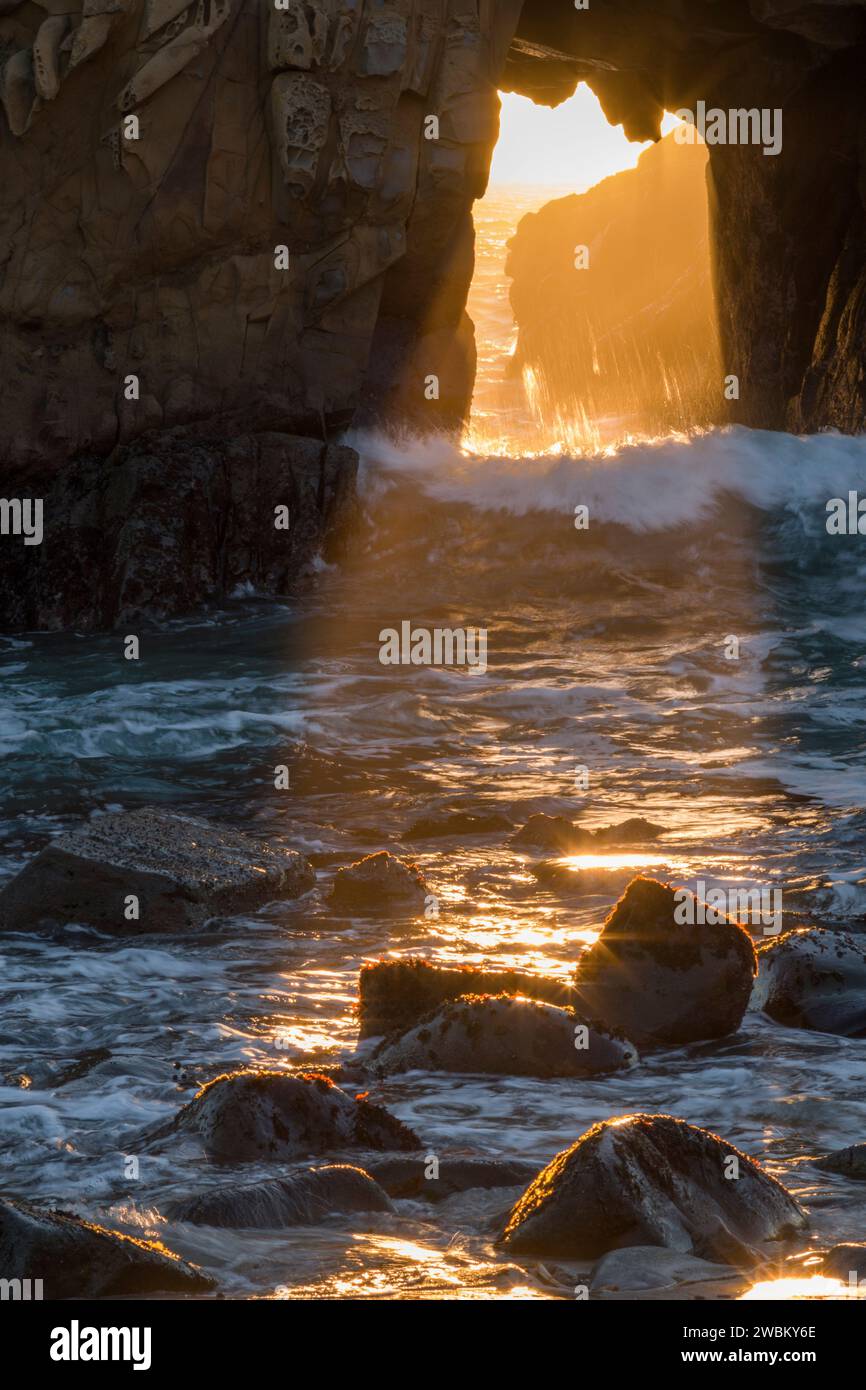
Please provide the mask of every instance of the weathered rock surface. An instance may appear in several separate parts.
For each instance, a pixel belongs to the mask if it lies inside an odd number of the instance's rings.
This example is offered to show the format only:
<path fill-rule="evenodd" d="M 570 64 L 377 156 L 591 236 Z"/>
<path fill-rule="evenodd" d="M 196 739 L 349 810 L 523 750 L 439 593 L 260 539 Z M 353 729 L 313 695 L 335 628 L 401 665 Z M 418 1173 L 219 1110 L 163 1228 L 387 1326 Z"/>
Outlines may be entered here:
<path fill-rule="evenodd" d="M 710 263 L 706 179 L 707 150 L 704 146 L 677 144 L 673 133 L 641 155 L 636 168 L 615 174 L 581 195 L 558 199 L 523 217 L 509 245 L 506 273 L 512 277 L 511 302 L 520 331 L 511 369 L 533 373 L 537 403 L 545 417 L 595 421 L 611 417 L 633 429 L 658 432 L 714 422 L 721 414 L 722 380 Z M 587 268 L 575 269 L 576 247 L 587 247 Z"/>
<path fill-rule="evenodd" d="M 489 1189 L 526 1186 L 536 1174 L 537 1166 L 524 1161 L 452 1156 L 436 1157 L 435 1171 L 428 1154 L 388 1158 L 365 1160 L 365 1169 L 392 1198 L 419 1198 L 435 1202 L 472 1189 Z"/>
<path fill-rule="evenodd" d="M 866 1037 L 866 946 L 860 938 L 819 928 L 798 928 L 760 946 L 758 954 L 759 970 L 750 1005 L 782 1024 L 851 1037 Z"/>
<path fill-rule="evenodd" d="M 428 891 L 423 875 L 416 865 L 401 860 L 387 851 L 379 851 L 337 871 L 331 891 L 331 901 L 335 908 L 348 912 L 367 913 L 382 913 L 411 911 L 423 908 Z"/>
<path fill-rule="evenodd" d="M 514 1252 L 593 1258 L 617 1247 L 657 1245 L 727 1264 L 755 1261 L 754 1245 L 786 1238 L 807 1225 L 805 1214 L 786 1190 L 731 1144 L 708 1131 L 666 1115 L 635 1115 L 606 1121 L 588 1130 L 573 1146 L 557 1155 L 540 1173 L 512 1209 L 499 1242 Z"/>
<path fill-rule="evenodd" d="M 280 433 L 261 433 L 205 440 L 178 429 L 148 433 L 106 456 L 91 451 L 75 460 L 75 467 L 7 478 L 6 489 L 43 498 L 44 540 L 38 547 L 5 540 L 0 547 L 0 626 L 6 629 L 102 629 L 147 619 L 161 619 L 226 600 L 243 584 L 265 594 L 288 595 L 296 590 L 320 549 L 330 561 L 338 557 L 356 508 L 357 454 L 347 448 Z"/>
<path fill-rule="evenodd" d="M 42 1280 L 44 1299 L 80 1299 L 154 1294 L 158 1292 L 196 1294 L 214 1288 L 214 1281 L 161 1246 L 116 1232 L 63 1212 L 44 1210 L 21 1201 L 0 1199 L 0 1279 Z"/>
<path fill-rule="evenodd" d="M 595 1264 L 590 1277 L 590 1291 L 594 1293 L 609 1291 L 621 1292 L 673 1287 L 684 1284 L 726 1279 L 737 1280 L 742 1277 L 739 1271 L 730 1266 L 712 1263 L 681 1252 L 657 1247 L 629 1247 L 609 1251 Z"/>
<path fill-rule="evenodd" d="M 866 1142 L 827 1153 L 813 1162 L 814 1166 L 824 1171 L 838 1174 L 853 1179 L 866 1181 Z"/>
<path fill-rule="evenodd" d="M 748 932 L 730 919 L 704 925 L 678 924 L 674 915 L 677 908 L 672 887 L 649 878 L 635 878 L 611 912 L 596 943 L 581 957 L 574 977 L 578 1011 L 586 1017 L 600 1020 L 620 1030 L 639 1047 L 675 1044 L 719 1037 L 737 1031 L 748 1004 L 756 968 L 756 955 Z"/>
<path fill-rule="evenodd" d="M 147 1139 L 154 1143 L 177 1131 L 197 1135 L 209 1157 L 220 1162 L 235 1163 L 259 1160 L 292 1160 L 344 1149 L 397 1150 L 417 1149 L 420 1141 L 414 1133 L 382 1107 L 362 1098 L 353 1098 L 326 1077 L 314 1074 L 297 1074 L 262 1070 L 226 1074 L 205 1085 L 169 1124 L 152 1131 Z"/>
<path fill-rule="evenodd" d="M 173 933 L 197 927 L 210 918 L 250 912 L 279 897 L 297 897 L 311 888 L 316 880 L 312 867 L 299 853 L 172 811 L 148 808 L 137 811 L 105 814 L 72 831 L 64 833 L 44 848 L 0 892 L 0 926 L 6 929 L 34 930 L 59 924 L 84 923 L 116 934 Z M 131 894 L 139 899 L 139 919 L 126 920 L 126 900 Z"/>
<path fill-rule="evenodd" d="M 262 1228 L 277 1229 L 299 1225 L 314 1225 L 333 1213 L 389 1212 L 392 1206 L 387 1194 L 367 1172 L 354 1166 L 334 1164 L 247 1186 L 231 1185 L 212 1189 L 171 1203 L 165 1211 L 170 1220 L 224 1228 Z"/>
<path fill-rule="evenodd" d="M 574 1000 L 574 991 L 563 981 L 517 971 L 477 969 L 469 966 L 451 969 L 438 967 L 418 957 L 404 960 L 386 960 L 362 967 L 359 976 L 359 1035 L 361 1039 L 397 1032 L 406 1032 L 424 1016 L 445 1002 L 467 994 L 518 994 L 564 1007 L 570 1006 Z"/>
<path fill-rule="evenodd" d="M 593 1075 L 622 1069 L 635 1064 L 638 1056 L 631 1043 L 579 1022 L 572 1012 L 541 1001 L 505 995 L 495 996 L 466 995 L 442 1005 L 403 1035 L 385 1039 L 369 1062 L 373 1074 L 385 1076 L 416 1069 L 453 1072 L 548 1077 Z"/>

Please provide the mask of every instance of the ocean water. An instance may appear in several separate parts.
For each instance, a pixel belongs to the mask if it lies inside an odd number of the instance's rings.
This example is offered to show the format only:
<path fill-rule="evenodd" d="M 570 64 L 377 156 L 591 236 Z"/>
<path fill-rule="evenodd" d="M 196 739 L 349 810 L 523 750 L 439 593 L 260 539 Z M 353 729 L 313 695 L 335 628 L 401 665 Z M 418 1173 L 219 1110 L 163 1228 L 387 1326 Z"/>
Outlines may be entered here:
<path fill-rule="evenodd" d="M 436 1205 L 399 1201 L 395 1215 L 335 1218 L 318 1227 L 278 1233 L 209 1231 L 166 1221 L 166 1200 L 236 1176 L 247 1182 L 275 1171 L 252 1164 L 235 1173 L 207 1165 L 187 1141 L 152 1156 L 134 1147 L 141 1126 L 169 1118 L 203 1081 L 238 1066 L 336 1063 L 354 1048 L 357 971 L 366 960 L 413 955 L 568 975 L 622 888 L 638 870 L 690 885 L 780 887 L 787 926 L 810 921 L 861 932 L 866 924 L 865 537 L 826 534 L 826 500 L 866 485 L 866 441 L 828 434 L 806 439 L 736 429 L 662 439 L 626 437 L 601 453 L 578 453 L 555 438 L 507 369 L 513 330 L 504 304 L 503 241 L 532 195 L 504 195 L 481 206 L 474 312 L 483 371 L 466 443 L 360 436 L 364 521 L 343 566 L 321 566 L 309 595 L 290 605 L 242 595 L 223 610 L 144 632 L 140 662 L 124 661 L 120 635 L 37 635 L 0 639 L 0 874 L 4 881 L 56 832 L 106 810 L 156 804 L 181 808 L 305 850 L 318 866 L 319 886 L 310 896 L 182 938 L 110 939 L 74 925 L 53 939 L 17 934 L 0 941 L 0 1189 L 155 1238 L 214 1273 L 227 1297 L 561 1298 L 581 1271 L 501 1257 L 492 1246 L 497 1220 L 516 1192 L 473 1192 Z M 634 1072 L 593 1081 L 409 1074 L 376 1086 L 372 1094 L 418 1131 L 429 1153 L 467 1152 L 544 1162 L 598 1120 L 638 1110 L 669 1112 L 716 1131 L 759 1159 L 808 1206 L 814 1227 L 802 1250 L 866 1236 L 866 1186 L 818 1172 L 809 1161 L 821 1152 L 866 1139 L 866 1042 L 783 1028 L 751 1013 L 734 1038 L 651 1053 Z M 565 814 L 591 828 L 640 814 L 665 827 L 658 845 L 599 857 L 589 893 L 551 891 L 504 836 L 407 842 L 401 837 L 420 814 L 485 806 L 521 822 L 534 811 Z M 335 868 L 381 847 L 418 861 L 441 905 L 439 918 L 351 918 L 333 913 L 326 894 Z M 379 632 L 407 620 L 417 626 L 486 628 L 487 670 L 381 665 Z M 292 790 L 274 790 L 273 768 L 290 763 Z M 589 529 L 574 529 L 576 506 L 589 507 Z M 64 1069 L 83 1058 L 81 1076 L 65 1080 Z"/>

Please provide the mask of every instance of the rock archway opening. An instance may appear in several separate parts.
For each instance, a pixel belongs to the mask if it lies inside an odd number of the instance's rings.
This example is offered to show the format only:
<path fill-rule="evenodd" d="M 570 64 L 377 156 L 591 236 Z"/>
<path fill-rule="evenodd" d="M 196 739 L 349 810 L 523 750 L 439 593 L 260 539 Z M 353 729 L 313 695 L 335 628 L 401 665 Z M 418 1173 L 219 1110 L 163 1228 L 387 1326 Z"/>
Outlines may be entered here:
<path fill-rule="evenodd" d="M 553 109 L 517 94 L 503 93 L 500 126 L 487 192 L 475 205 L 475 270 L 466 307 L 475 327 L 477 362 L 472 408 L 463 442 L 468 449 L 522 454 L 559 449 L 586 452 L 619 444 L 630 438 L 703 427 L 717 419 L 721 368 L 711 267 L 706 181 L 707 150 L 701 141 L 683 140 L 683 124 L 670 114 L 663 116 L 660 142 L 629 140 L 622 127 L 610 124 L 593 90 L 580 82 L 573 95 Z"/>

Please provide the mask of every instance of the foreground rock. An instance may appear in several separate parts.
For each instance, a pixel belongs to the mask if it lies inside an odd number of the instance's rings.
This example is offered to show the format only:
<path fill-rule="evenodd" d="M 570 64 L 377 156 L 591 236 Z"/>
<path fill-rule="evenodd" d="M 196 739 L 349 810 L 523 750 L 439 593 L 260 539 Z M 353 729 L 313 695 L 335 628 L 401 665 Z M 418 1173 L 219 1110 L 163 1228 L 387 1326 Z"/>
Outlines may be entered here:
<path fill-rule="evenodd" d="M 158 1292 L 196 1294 L 214 1288 L 214 1281 L 161 1246 L 106 1229 L 65 1213 L 39 1209 L 25 1202 L 0 1199 L 0 1280 L 42 1280 L 44 1299 L 80 1299 L 154 1294 Z"/>
<path fill-rule="evenodd" d="M 424 906 L 428 890 L 424 877 L 416 865 L 401 860 L 387 851 L 380 851 L 338 870 L 333 883 L 331 901 L 335 908 L 352 913 L 395 913 L 418 910 Z"/>
<path fill-rule="evenodd" d="M 404 960 L 389 960 L 362 967 L 359 976 L 359 1035 L 361 1039 L 406 1031 L 441 1004 L 467 994 L 517 994 L 565 1007 L 573 1004 L 575 996 L 571 986 L 559 980 L 517 971 L 484 970 L 471 967 L 441 968 L 418 957 Z"/>
<path fill-rule="evenodd" d="M 817 928 L 798 928 L 760 946 L 758 955 L 759 972 L 750 1004 L 781 1024 L 850 1037 L 866 1037 L 866 944 L 861 938 Z"/>
<path fill-rule="evenodd" d="M 170 1204 L 165 1213 L 171 1220 L 224 1228 L 260 1228 L 277 1229 L 300 1225 L 312 1225 L 335 1213 L 388 1212 L 393 1209 L 387 1194 L 367 1172 L 349 1165 L 331 1165 L 244 1187 L 235 1185 L 216 1188 Z"/>
<path fill-rule="evenodd" d="M 495 996 L 466 995 L 440 1006 L 402 1036 L 385 1039 L 369 1062 L 374 1074 L 383 1076 L 413 1070 L 547 1077 L 586 1076 L 622 1069 L 636 1064 L 637 1054 L 631 1043 L 580 1023 L 570 1011 L 540 1001 L 505 995 Z"/>
<path fill-rule="evenodd" d="M 259 1160 L 292 1160 L 344 1149 L 405 1150 L 418 1148 L 420 1141 L 414 1133 L 382 1107 L 361 1098 L 353 1098 L 324 1076 L 261 1070 L 226 1074 L 209 1083 L 167 1124 L 144 1136 L 152 1142 L 178 1131 L 197 1135 L 209 1157 L 230 1163 Z"/>
<path fill-rule="evenodd" d="M 316 874 L 301 854 L 177 812 L 149 808 L 136 811 L 106 814 L 52 840 L 0 893 L 0 926 L 6 929 L 29 930 L 81 922 L 115 934 L 174 933 L 197 927 L 210 918 L 252 912 L 273 899 L 296 897 L 312 888 Z M 130 894 L 138 900 L 138 919 L 126 918 Z"/>
<path fill-rule="evenodd" d="M 616 1247 L 657 1245 L 726 1264 L 744 1264 L 759 1258 L 752 1248 L 757 1243 L 784 1239 L 807 1225 L 804 1213 L 784 1188 L 735 1147 L 706 1130 L 666 1115 L 636 1115 L 597 1124 L 548 1164 L 525 1191 L 509 1215 L 500 1243 L 515 1252 L 594 1258 Z"/>
<path fill-rule="evenodd" d="M 418 1155 L 365 1160 L 365 1169 L 392 1198 L 418 1198 L 435 1202 L 474 1189 L 491 1189 L 526 1186 L 537 1173 L 537 1165 L 523 1161 L 453 1156 L 440 1157 L 422 1153 Z"/>
<path fill-rule="evenodd" d="M 612 1250 L 603 1256 L 593 1268 L 590 1279 L 590 1291 L 594 1293 L 638 1291 L 679 1286 L 685 1284 L 728 1279 L 740 1281 L 742 1275 L 731 1266 L 711 1263 L 691 1255 L 659 1247 L 642 1247 L 638 1246 Z"/>
<path fill-rule="evenodd" d="M 748 1004 L 756 969 L 755 951 L 747 931 L 729 919 L 703 925 L 679 924 L 675 919 L 677 905 L 672 887 L 654 880 L 636 877 L 611 912 L 596 943 L 581 957 L 574 977 L 578 1011 L 586 1017 L 604 1020 L 607 1025 L 619 1029 L 639 1047 L 684 1043 L 724 1036 L 738 1029 Z M 689 895 L 693 908 L 698 901 Z"/>
<path fill-rule="evenodd" d="M 847 1147 L 837 1151 L 833 1151 L 814 1161 L 814 1166 L 823 1171 L 839 1174 L 852 1179 L 866 1181 L 866 1143 Z"/>

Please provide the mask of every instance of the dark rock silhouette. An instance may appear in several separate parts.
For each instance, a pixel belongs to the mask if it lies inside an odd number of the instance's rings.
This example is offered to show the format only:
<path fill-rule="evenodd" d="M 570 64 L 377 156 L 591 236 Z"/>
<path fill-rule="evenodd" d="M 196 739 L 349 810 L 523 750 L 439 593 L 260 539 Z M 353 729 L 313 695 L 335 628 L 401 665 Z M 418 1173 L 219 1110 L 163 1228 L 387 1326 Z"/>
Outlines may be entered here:
<path fill-rule="evenodd" d="M 414 1133 L 382 1107 L 362 1097 L 353 1098 L 323 1075 L 260 1070 L 226 1074 L 207 1084 L 168 1124 L 159 1126 L 141 1137 L 148 1143 L 157 1143 L 177 1132 L 195 1135 L 209 1157 L 220 1162 L 237 1163 L 261 1159 L 290 1160 L 346 1149 L 404 1150 L 417 1148 L 420 1141 Z"/>
<path fill-rule="evenodd" d="M 337 910 L 361 913 L 384 913 L 417 910 L 423 907 L 428 890 L 424 877 L 415 864 L 407 863 L 386 851 L 379 851 L 337 871 L 331 891 L 331 901 Z"/>
<path fill-rule="evenodd" d="M 404 960 L 386 960 L 362 967 L 359 976 L 359 1035 L 361 1039 L 409 1030 L 425 1015 L 443 1003 L 466 994 L 519 994 L 564 1007 L 573 1004 L 574 992 L 566 982 L 518 971 L 481 969 L 472 967 L 442 968 L 418 957 Z"/>
<path fill-rule="evenodd" d="M 113 1231 L 67 1213 L 46 1210 L 21 1201 L 0 1199 L 0 1278 L 7 1280 L 42 1280 L 44 1299 L 82 1299 L 134 1295 L 143 1296 L 160 1292 L 182 1294 L 202 1293 L 214 1288 L 214 1280 L 159 1245 Z"/>
<path fill-rule="evenodd" d="M 749 934 L 731 919 L 700 924 L 696 911 L 691 922 L 677 922 L 674 889 L 653 879 L 635 878 L 608 917 L 598 941 L 581 957 L 574 977 L 578 1011 L 588 1018 L 603 1019 L 608 1025 L 622 1030 L 639 1048 L 721 1037 L 737 1030 L 748 1005 L 756 970 L 756 955 Z"/>
<path fill-rule="evenodd" d="M 727 1264 L 747 1265 L 760 1259 L 755 1244 L 783 1239 L 806 1227 L 806 1217 L 796 1202 L 777 1181 L 762 1171 L 751 1158 L 709 1131 L 666 1115 L 634 1115 L 599 1123 L 545 1166 L 512 1209 L 500 1240 L 512 1252 L 594 1258 L 616 1247 L 657 1245 Z"/>

